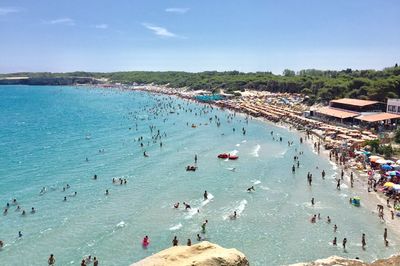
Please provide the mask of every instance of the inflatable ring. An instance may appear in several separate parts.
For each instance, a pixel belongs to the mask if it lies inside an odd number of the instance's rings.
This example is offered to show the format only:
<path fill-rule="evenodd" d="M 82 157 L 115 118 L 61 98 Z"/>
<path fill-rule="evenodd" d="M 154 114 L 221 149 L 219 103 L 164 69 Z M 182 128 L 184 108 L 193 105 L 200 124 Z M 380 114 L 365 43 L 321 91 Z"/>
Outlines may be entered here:
<path fill-rule="evenodd" d="M 367 172 L 370 177 L 372 175 L 372 171 L 369 171 Z"/>

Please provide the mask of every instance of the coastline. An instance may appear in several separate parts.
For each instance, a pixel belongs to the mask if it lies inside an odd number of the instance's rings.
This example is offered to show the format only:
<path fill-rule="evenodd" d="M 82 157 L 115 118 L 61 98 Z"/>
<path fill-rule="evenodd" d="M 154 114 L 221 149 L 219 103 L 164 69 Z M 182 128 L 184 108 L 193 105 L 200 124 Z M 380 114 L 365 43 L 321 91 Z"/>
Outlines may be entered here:
<path fill-rule="evenodd" d="M 386 200 L 382 194 L 374 191 L 367 192 L 367 175 L 362 173 L 367 172 L 367 170 L 358 170 L 356 166 L 345 165 L 344 167 L 333 160 L 330 160 L 329 155 L 329 150 L 324 148 L 324 144 L 327 143 L 322 136 L 313 130 L 309 130 L 310 136 L 309 140 L 306 136 L 306 131 L 303 129 L 295 126 L 299 126 L 290 120 L 276 122 L 265 117 L 259 116 L 258 117 L 243 111 L 233 108 L 226 107 L 212 102 L 206 103 L 197 100 L 193 97 L 186 96 L 174 91 L 170 93 L 163 93 L 165 89 L 152 86 L 149 90 L 146 86 L 138 89 L 129 88 L 126 90 L 137 90 L 150 93 L 166 95 L 175 97 L 199 104 L 204 105 L 209 105 L 234 113 L 255 119 L 264 123 L 286 129 L 291 132 L 295 130 L 299 137 L 303 137 L 304 142 L 314 150 L 314 152 L 325 159 L 333 165 L 335 176 L 340 177 L 341 171 L 343 169 L 345 173 L 342 183 L 348 187 L 348 191 L 351 197 L 356 196 L 361 197 L 361 208 L 365 208 L 375 215 L 376 215 L 376 222 L 384 223 L 393 234 L 393 236 L 389 235 L 388 239 L 395 243 L 400 239 L 400 224 L 391 219 L 391 214 L 387 207 L 384 208 L 385 218 L 386 216 L 385 222 L 379 221 L 378 214 L 376 207 L 378 203 L 386 207 Z M 313 148 L 314 142 L 320 142 L 322 145 L 321 149 L 319 153 Z M 351 189 L 350 178 L 350 174 L 352 171 L 354 175 L 354 187 Z M 348 201 L 348 197 L 342 200 Z M 333 185 L 331 189 L 336 189 Z M 397 241 L 393 241 L 394 237 Z M 397 255 L 397 253 L 391 255 Z"/>

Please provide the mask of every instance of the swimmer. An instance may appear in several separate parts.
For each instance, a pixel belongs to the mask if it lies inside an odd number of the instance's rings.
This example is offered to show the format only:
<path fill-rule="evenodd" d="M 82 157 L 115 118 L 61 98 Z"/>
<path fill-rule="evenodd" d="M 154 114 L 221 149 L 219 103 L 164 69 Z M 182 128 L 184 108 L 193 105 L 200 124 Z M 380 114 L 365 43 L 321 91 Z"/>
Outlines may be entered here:
<path fill-rule="evenodd" d="M 198 233 L 197 235 L 197 241 L 201 241 L 202 239 L 200 235 Z"/>
<path fill-rule="evenodd" d="M 315 202 L 314 203 L 314 198 L 312 198 L 311 201 L 311 205 L 314 206 Z"/>
<path fill-rule="evenodd" d="M 1 239 L 0 241 L 0 249 L 3 248 L 4 244 L 4 243 Z"/>
<path fill-rule="evenodd" d="M 107 189 L 106 188 L 105 195 L 109 195 L 109 190 Z"/>
<path fill-rule="evenodd" d="M 24 215 L 22 216 L 26 215 L 26 214 L 25 210 L 23 210 L 21 215 Z"/>
<path fill-rule="evenodd" d="M 325 176 L 326 174 L 324 169 L 321 174 L 322 175 L 322 179 L 325 179 Z"/>
<path fill-rule="evenodd" d="M 187 246 L 191 246 L 191 239 L 188 239 L 187 242 Z"/>
<path fill-rule="evenodd" d="M 143 154 L 145 158 L 146 157 L 149 157 L 147 153 L 146 152 L 145 150 Z"/>
<path fill-rule="evenodd" d="M 191 209 L 191 206 L 188 204 L 184 202 L 183 203 L 185 206 L 185 210 L 190 209 Z"/>
<path fill-rule="evenodd" d="M 67 183 L 66 188 L 69 189 L 70 187 L 69 183 L 68 185 Z"/>
<path fill-rule="evenodd" d="M 21 231 L 18 232 L 18 237 L 21 238 L 23 236 Z"/>
<path fill-rule="evenodd" d="M 98 266 L 98 262 L 99 263 L 96 257 L 94 257 L 93 262 L 93 266 Z"/>
<path fill-rule="evenodd" d="M 177 209 L 179 208 L 179 202 L 178 202 L 174 204 L 174 208 Z"/>
<path fill-rule="evenodd" d="M 207 200 L 208 198 L 208 193 L 209 192 L 205 191 L 203 197 L 204 195 L 204 200 Z"/>
<path fill-rule="evenodd" d="M 234 212 L 231 216 L 230 214 L 230 219 L 236 219 L 237 217 L 237 213 L 235 210 Z"/>
<path fill-rule="evenodd" d="M 338 232 L 337 231 L 337 225 L 335 223 L 334 228 L 334 233 Z"/>
<path fill-rule="evenodd" d="M 67 201 L 67 200 L 66 196 L 65 196 L 63 201 Z"/>
<path fill-rule="evenodd" d="M 332 244 L 335 246 L 337 246 L 337 237 L 334 237 Z"/>
<path fill-rule="evenodd" d="M 328 224 L 331 223 L 331 219 L 328 215 L 327 217 L 327 222 Z"/>
<path fill-rule="evenodd" d="M 254 186 L 251 186 L 251 187 L 247 189 L 247 192 L 255 191 L 255 190 Z"/>
<path fill-rule="evenodd" d="M 146 247 L 150 244 L 150 242 L 148 236 L 146 235 L 143 240 L 142 243 L 143 246 Z"/>
<path fill-rule="evenodd" d="M 33 215 L 36 211 L 34 207 L 31 208 L 31 212 Z"/>
<path fill-rule="evenodd" d="M 344 251 L 345 249 L 346 251 L 347 238 L 344 238 L 342 243 Z"/>
<path fill-rule="evenodd" d="M 8 209 L 6 208 L 5 207 L 3 214 L 4 215 L 6 215 L 8 213 Z"/>
<path fill-rule="evenodd" d="M 95 180 L 97 180 L 97 175 L 95 174 L 93 178 Z"/>
<path fill-rule="evenodd" d="M 317 216 L 315 215 L 313 215 L 310 221 L 312 223 L 316 223 L 316 220 Z"/>
<path fill-rule="evenodd" d="M 229 168 L 227 169 L 233 172 L 235 172 L 236 168 Z"/>

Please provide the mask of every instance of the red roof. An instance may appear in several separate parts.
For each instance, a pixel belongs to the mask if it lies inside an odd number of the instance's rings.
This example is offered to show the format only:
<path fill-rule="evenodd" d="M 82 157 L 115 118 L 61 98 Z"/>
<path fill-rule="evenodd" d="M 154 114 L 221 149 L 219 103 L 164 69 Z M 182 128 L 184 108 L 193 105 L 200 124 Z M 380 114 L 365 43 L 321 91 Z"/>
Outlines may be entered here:
<path fill-rule="evenodd" d="M 343 119 L 353 117 L 355 117 L 359 115 L 359 113 L 345 110 L 328 107 L 325 107 L 318 109 L 316 112 L 321 114 L 334 117 Z"/>
<path fill-rule="evenodd" d="M 329 101 L 332 103 L 336 103 L 349 105 L 362 107 L 365 106 L 372 105 L 380 102 L 376 101 L 365 100 L 353 99 L 347 98 L 343 98 L 341 99 L 333 100 Z"/>
<path fill-rule="evenodd" d="M 388 113 L 376 113 L 378 114 L 362 115 L 360 116 L 355 118 L 366 122 L 375 122 L 387 120 L 394 119 L 400 119 L 400 115 Z"/>

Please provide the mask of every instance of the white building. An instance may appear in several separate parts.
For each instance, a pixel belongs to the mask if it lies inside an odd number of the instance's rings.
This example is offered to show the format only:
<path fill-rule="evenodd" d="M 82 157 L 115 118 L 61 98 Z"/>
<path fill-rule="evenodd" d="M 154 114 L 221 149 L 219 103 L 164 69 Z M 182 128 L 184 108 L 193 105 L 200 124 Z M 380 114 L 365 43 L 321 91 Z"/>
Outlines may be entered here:
<path fill-rule="evenodd" d="M 388 99 L 387 104 L 387 113 L 400 114 L 400 99 Z"/>

